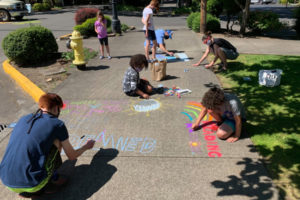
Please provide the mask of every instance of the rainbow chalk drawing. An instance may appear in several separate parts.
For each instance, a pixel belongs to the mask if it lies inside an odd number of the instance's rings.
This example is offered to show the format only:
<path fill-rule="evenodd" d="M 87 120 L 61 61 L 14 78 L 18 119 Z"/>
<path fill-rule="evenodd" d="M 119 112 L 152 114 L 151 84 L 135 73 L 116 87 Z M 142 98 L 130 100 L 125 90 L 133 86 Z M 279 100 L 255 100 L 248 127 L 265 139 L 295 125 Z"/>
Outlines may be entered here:
<path fill-rule="evenodd" d="M 70 142 L 74 148 L 75 149 L 77 149 L 84 145 L 88 140 L 92 139 L 96 141 L 96 145 L 95 146 L 92 150 L 97 151 L 101 150 L 97 147 L 96 146 L 100 146 L 104 148 L 114 148 L 120 150 L 118 151 L 127 152 L 138 152 L 144 154 L 150 153 L 151 152 L 155 149 L 156 145 L 156 140 L 153 139 L 148 137 L 127 137 L 121 136 L 117 138 L 115 138 L 112 134 L 110 135 L 106 134 L 106 130 L 103 131 L 97 135 L 89 134 L 85 134 L 85 137 L 81 138 L 80 136 L 72 134 L 70 134 L 69 138 Z"/>
<path fill-rule="evenodd" d="M 216 132 L 218 128 L 218 127 L 215 123 L 209 123 L 213 121 L 213 117 L 211 115 L 207 114 L 203 119 L 202 124 L 204 124 L 208 123 L 210 124 L 204 126 L 202 129 L 202 134 L 203 140 L 206 142 L 202 142 L 206 147 L 207 151 L 207 155 L 210 157 L 222 157 L 222 152 L 221 154 L 220 149 L 217 140 Z M 192 127 L 192 123 L 185 123 L 187 130 L 188 128 L 189 136 L 189 144 L 192 154 L 192 155 L 201 154 L 201 146 L 200 148 L 201 143 L 199 135 L 199 132 L 195 131 L 193 131 Z M 188 102 L 184 109 L 184 110 L 185 111 L 180 113 L 183 114 L 188 117 L 189 121 L 192 122 L 192 121 L 197 119 L 203 107 L 200 103 L 190 101 L 192 102 Z"/>

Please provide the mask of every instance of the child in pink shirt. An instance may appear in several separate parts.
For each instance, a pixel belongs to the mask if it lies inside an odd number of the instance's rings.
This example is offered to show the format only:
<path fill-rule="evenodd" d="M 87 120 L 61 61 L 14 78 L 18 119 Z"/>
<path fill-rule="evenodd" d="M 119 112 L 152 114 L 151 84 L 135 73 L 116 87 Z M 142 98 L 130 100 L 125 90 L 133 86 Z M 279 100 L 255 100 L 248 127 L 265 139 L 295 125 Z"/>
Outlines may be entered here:
<path fill-rule="evenodd" d="M 108 43 L 107 28 L 107 20 L 105 19 L 103 14 L 101 10 L 100 9 L 97 13 L 97 20 L 96 20 L 94 25 L 95 29 L 96 34 L 97 33 L 100 44 L 100 48 L 101 56 L 98 58 L 103 59 L 104 57 L 104 45 L 106 46 L 106 50 L 108 55 L 107 58 L 110 59 L 111 59 Z"/>

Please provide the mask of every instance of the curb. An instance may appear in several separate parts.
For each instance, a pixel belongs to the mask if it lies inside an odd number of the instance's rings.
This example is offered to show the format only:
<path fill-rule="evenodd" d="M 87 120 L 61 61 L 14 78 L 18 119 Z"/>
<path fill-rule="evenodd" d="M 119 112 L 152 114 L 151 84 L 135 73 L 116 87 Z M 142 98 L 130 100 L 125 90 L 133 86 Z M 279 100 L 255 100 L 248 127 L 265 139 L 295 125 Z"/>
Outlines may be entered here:
<path fill-rule="evenodd" d="M 13 79 L 16 81 L 18 85 L 22 87 L 24 91 L 30 95 L 34 100 L 37 103 L 41 95 L 45 94 L 46 93 L 42 90 L 26 77 L 12 66 L 9 64 L 9 60 L 5 60 L 3 63 L 3 68 L 5 72 L 6 73 Z"/>

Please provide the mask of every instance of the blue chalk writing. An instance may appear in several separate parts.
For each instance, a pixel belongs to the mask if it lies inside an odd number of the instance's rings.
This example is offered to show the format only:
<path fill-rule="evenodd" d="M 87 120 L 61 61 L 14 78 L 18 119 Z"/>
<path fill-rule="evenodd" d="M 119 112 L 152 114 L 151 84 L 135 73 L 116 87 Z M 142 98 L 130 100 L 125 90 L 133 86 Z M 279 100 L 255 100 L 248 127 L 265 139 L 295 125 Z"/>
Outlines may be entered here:
<path fill-rule="evenodd" d="M 121 136 L 117 138 L 114 138 L 114 135 L 107 135 L 105 130 L 96 135 L 90 134 L 84 134 L 85 136 L 84 138 L 80 138 L 80 136 L 76 135 L 70 134 L 69 138 L 70 142 L 74 148 L 75 149 L 77 149 L 84 145 L 89 139 L 94 139 L 96 142 L 95 147 L 91 150 L 97 151 L 101 148 L 98 147 L 109 148 L 114 148 L 120 150 L 118 151 L 127 152 L 132 152 L 136 151 L 141 153 L 144 154 L 152 152 L 155 148 L 157 143 L 154 139 L 146 137 L 145 138 L 139 137 L 127 137 Z"/>

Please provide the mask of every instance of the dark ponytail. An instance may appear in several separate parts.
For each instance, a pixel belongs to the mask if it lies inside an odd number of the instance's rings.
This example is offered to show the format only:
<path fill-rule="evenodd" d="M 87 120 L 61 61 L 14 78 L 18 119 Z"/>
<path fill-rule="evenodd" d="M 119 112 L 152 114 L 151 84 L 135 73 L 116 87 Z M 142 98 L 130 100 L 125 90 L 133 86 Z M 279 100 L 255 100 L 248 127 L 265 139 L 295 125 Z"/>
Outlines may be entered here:
<path fill-rule="evenodd" d="M 203 38 L 202 36 L 202 41 L 206 40 L 207 38 L 211 38 L 212 36 L 212 32 L 210 31 L 206 31 L 204 34 Z"/>

